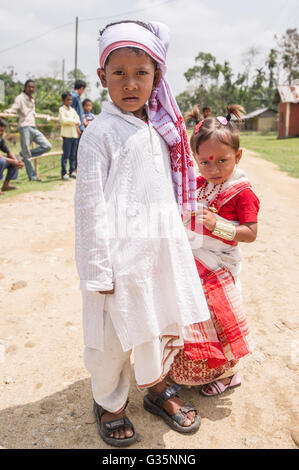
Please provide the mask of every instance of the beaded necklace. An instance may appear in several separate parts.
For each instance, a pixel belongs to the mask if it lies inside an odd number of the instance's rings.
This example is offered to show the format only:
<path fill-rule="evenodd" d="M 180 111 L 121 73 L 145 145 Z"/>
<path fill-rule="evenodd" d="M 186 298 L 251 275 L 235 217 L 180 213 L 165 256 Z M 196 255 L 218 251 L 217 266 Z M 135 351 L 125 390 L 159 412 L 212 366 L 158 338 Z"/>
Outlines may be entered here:
<path fill-rule="evenodd" d="M 211 212 L 217 213 L 218 211 L 215 206 L 220 194 L 224 184 L 224 182 L 223 182 L 219 185 L 218 184 L 213 186 L 212 190 L 207 194 L 205 192 L 208 185 L 208 184 L 207 180 L 201 187 L 198 195 L 197 200 L 198 201 L 205 199 L 209 207 L 208 207 Z M 212 195 L 212 194 L 215 190 L 218 185 L 219 187 L 217 193 L 216 197 L 212 205 L 213 206 L 209 206 L 210 202 L 208 199 L 208 197 Z"/>

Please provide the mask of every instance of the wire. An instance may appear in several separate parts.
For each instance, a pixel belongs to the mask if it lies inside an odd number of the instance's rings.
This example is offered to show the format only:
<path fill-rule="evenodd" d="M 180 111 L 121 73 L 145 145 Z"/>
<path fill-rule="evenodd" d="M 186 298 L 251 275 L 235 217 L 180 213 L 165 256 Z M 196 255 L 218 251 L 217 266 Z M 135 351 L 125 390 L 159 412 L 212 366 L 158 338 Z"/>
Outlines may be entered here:
<path fill-rule="evenodd" d="M 105 20 L 124 16 L 129 14 L 138 13 L 149 9 L 154 7 L 158 7 L 164 4 L 171 2 L 175 0 L 167 0 L 155 5 L 154 5 L 141 9 L 128 11 L 120 14 L 115 15 L 111 15 L 103 17 L 97 17 L 84 19 L 80 20 L 80 23 L 85 22 L 99 20 Z M 54 31 L 62 28 L 67 26 L 75 24 L 74 20 L 73 22 L 66 23 L 62 25 L 55 27 L 49 30 L 34 37 L 28 39 L 9 47 L 5 49 L 0 50 L 0 54 L 16 48 L 22 46 L 27 43 L 31 42 L 44 36 Z"/>

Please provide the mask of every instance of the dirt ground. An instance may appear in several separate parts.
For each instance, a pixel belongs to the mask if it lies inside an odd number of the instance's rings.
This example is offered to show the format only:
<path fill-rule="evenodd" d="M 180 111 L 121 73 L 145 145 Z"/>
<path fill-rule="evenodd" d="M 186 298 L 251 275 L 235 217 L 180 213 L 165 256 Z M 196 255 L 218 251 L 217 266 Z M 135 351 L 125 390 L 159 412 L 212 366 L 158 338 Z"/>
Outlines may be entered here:
<path fill-rule="evenodd" d="M 74 258 L 73 196 L 76 182 L 60 184 L 54 191 L 42 193 L 28 193 L 0 202 L 0 397 L 0 448 L 108 448 L 99 437 L 92 410 L 92 399 L 89 376 L 84 367 L 82 357 L 81 298 Z M 293 179 L 278 171 L 275 165 L 255 157 L 253 153 L 247 151 L 241 165 L 246 170 L 261 201 L 259 238 L 254 244 L 242 245 L 244 257 L 242 278 L 244 301 L 256 348 L 254 353 L 240 362 L 240 370 L 243 380 L 242 386 L 219 397 L 206 398 L 199 395 L 198 390 L 182 389 L 182 396 L 195 402 L 203 420 L 199 432 L 191 436 L 183 436 L 171 430 L 159 419 L 144 411 L 142 405 L 142 396 L 132 380 L 128 413 L 135 425 L 138 436 L 137 448 L 195 449 L 210 448 L 296 448 L 299 442 L 298 413 L 298 384 L 296 380 L 299 358 L 298 320 L 299 260 L 298 227 L 299 180 Z"/>

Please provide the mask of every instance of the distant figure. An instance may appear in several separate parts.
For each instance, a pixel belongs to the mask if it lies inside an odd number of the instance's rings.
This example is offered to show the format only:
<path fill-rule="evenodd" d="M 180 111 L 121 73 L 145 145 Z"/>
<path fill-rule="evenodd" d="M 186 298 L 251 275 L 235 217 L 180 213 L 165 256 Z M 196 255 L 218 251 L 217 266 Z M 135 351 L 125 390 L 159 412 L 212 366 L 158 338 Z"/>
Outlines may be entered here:
<path fill-rule="evenodd" d="M 22 150 L 21 155 L 24 161 L 28 177 L 32 181 L 41 181 L 37 176 L 30 159 L 31 157 L 35 157 L 43 154 L 51 149 L 51 145 L 44 135 L 36 128 L 35 115 L 35 102 L 33 96 L 35 89 L 35 82 L 29 78 L 25 83 L 23 92 L 15 98 L 13 106 L 5 111 L 7 113 L 16 113 L 19 117 L 19 129 L 21 141 L 21 148 Z M 39 146 L 31 150 L 31 143 L 34 142 Z"/>
<path fill-rule="evenodd" d="M 85 81 L 84 81 L 80 79 L 76 80 L 74 85 L 74 89 L 72 92 L 72 105 L 71 103 L 72 108 L 74 108 L 78 115 L 80 119 L 79 132 L 79 139 L 77 139 L 76 157 L 75 162 L 75 171 L 76 173 L 77 165 L 77 153 L 78 145 L 81 134 L 84 130 L 85 128 L 83 116 L 83 110 L 81 100 L 80 98 L 84 92 L 85 89 L 87 85 Z"/>
<path fill-rule="evenodd" d="M 86 98 L 83 102 L 83 120 L 85 127 L 87 127 L 91 121 L 95 118 L 94 114 L 90 111 L 92 111 L 92 102 L 90 99 Z"/>
<path fill-rule="evenodd" d="M 11 180 L 17 180 L 18 176 L 18 169 L 21 169 L 24 165 L 9 149 L 3 137 L 6 125 L 4 120 L 0 119 L 0 151 L 4 152 L 7 155 L 0 155 L 0 180 L 4 179 L 3 178 L 4 171 L 6 168 L 7 172 L 6 177 L 1 190 L 0 195 L 7 191 L 17 189 L 9 184 Z"/>
<path fill-rule="evenodd" d="M 76 156 L 79 137 L 79 131 L 80 119 L 75 109 L 71 107 L 72 101 L 72 94 L 68 92 L 63 92 L 62 97 L 63 105 L 59 109 L 59 120 L 61 127 L 61 135 L 63 139 L 63 153 L 61 159 L 61 176 L 63 180 L 71 180 L 71 178 L 76 178 L 75 168 L 76 170 Z M 69 159 L 69 176 L 67 173 L 67 162 Z"/>
<path fill-rule="evenodd" d="M 204 106 L 202 109 L 203 120 L 204 119 L 205 119 L 211 116 L 211 108 L 208 106 Z"/>

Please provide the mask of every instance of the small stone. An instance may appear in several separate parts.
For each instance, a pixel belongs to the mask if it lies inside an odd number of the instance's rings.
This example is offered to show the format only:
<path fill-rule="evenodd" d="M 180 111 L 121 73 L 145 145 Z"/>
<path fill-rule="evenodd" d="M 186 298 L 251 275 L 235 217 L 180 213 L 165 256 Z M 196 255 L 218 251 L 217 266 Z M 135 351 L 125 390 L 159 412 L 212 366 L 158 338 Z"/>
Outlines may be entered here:
<path fill-rule="evenodd" d="M 252 354 L 252 359 L 259 363 L 263 363 L 265 361 L 265 357 L 263 353 L 259 351 L 257 351 Z"/>
<path fill-rule="evenodd" d="M 139 442 L 143 442 L 144 440 L 144 436 L 137 432 L 136 435 L 136 441 Z"/>
<path fill-rule="evenodd" d="M 23 288 L 27 286 L 27 282 L 26 282 L 22 280 L 16 282 L 14 282 L 11 287 L 11 291 L 13 291 Z"/>
<path fill-rule="evenodd" d="M 287 328 L 291 330 L 295 330 L 299 328 L 299 322 L 293 322 L 286 320 L 282 320 L 281 323 L 287 327 Z"/>
<path fill-rule="evenodd" d="M 29 341 L 25 343 L 25 347 L 31 348 L 35 347 L 35 343 L 31 341 Z"/>
<path fill-rule="evenodd" d="M 15 345 L 11 345 L 6 348 L 6 353 L 11 353 L 16 351 L 17 350 L 17 346 Z"/>
<path fill-rule="evenodd" d="M 37 383 L 35 387 L 37 389 L 41 388 L 43 384 L 41 383 Z"/>
<path fill-rule="evenodd" d="M 52 439 L 48 437 L 47 436 L 44 440 L 47 445 L 51 445 L 53 443 L 53 439 Z"/>
<path fill-rule="evenodd" d="M 294 428 L 293 428 L 290 433 L 291 433 L 291 436 L 293 440 L 297 447 L 299 447 L 299 426 L 298 426 Z"/>
<path fill-rule="evenodd" d="M 69 330 L 72 331 L 78 331 L 78 328 L 73 326 L 69 326 Z"/>
<path fill-rule="evenodd" d="M 56 421 L 57 423 L 61 423 L 65 420 L 61 417 L 57 417 Z"/>
<path fill-rule="evenodd" d="M 4 379 L 4 383 L 6 384 L 10 384 L 14 382 L 12 381 L 14 381 L 12 377 L 8 377 Z"/>
<path fill-rule="evenodd" d="M 5 278 L 5 275 L 2 273 L 0 273 L 0 280 Z"/>

